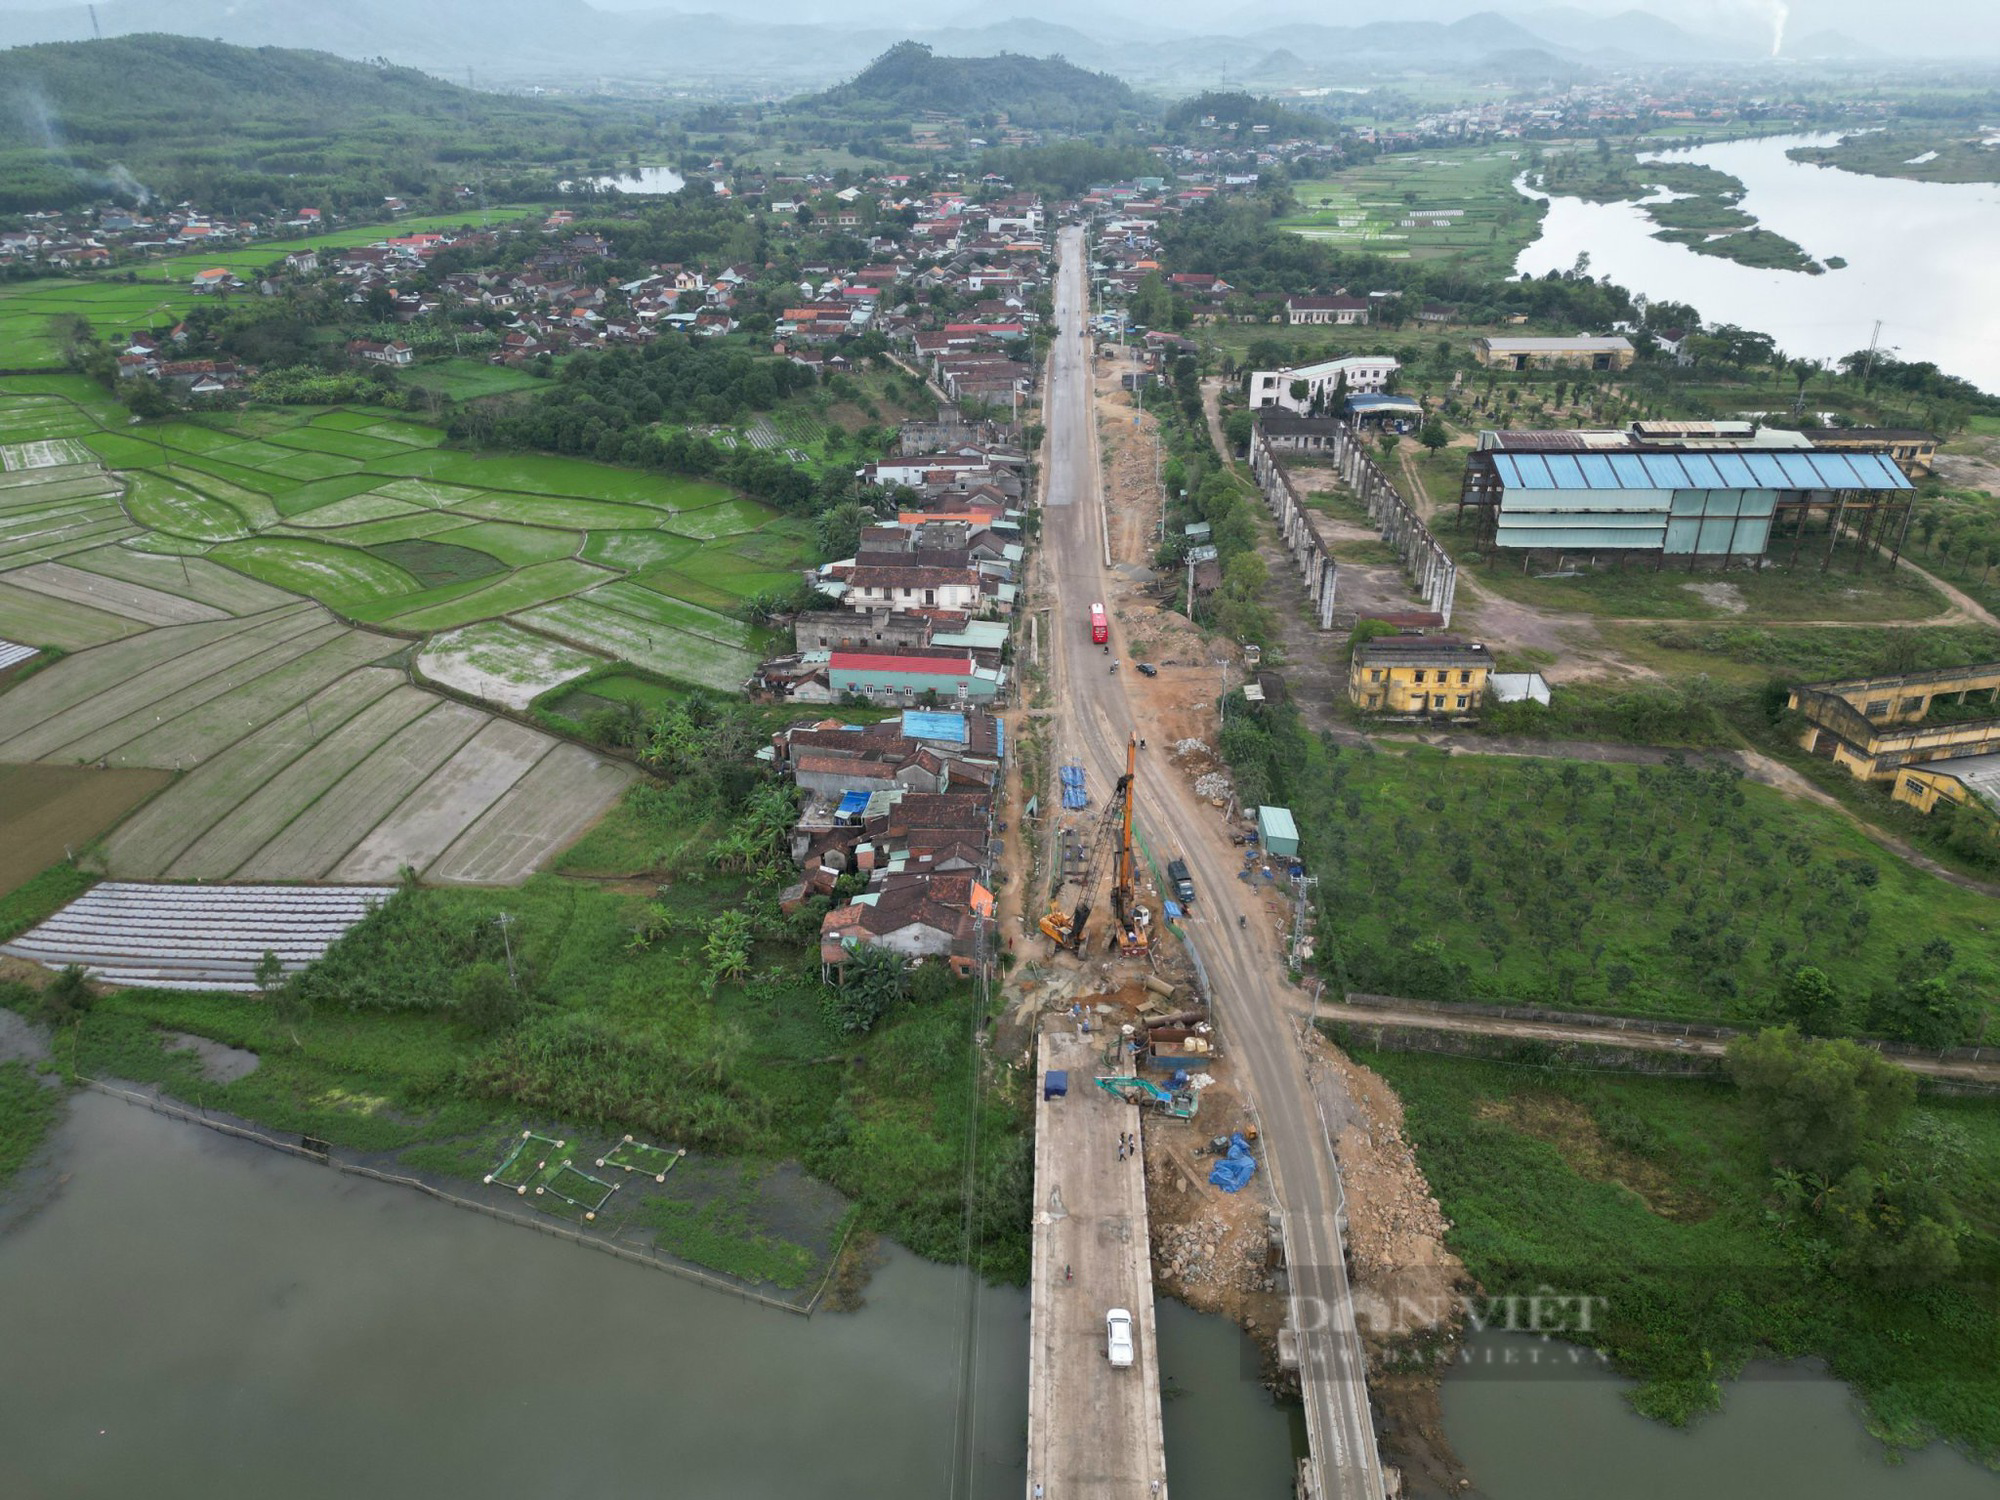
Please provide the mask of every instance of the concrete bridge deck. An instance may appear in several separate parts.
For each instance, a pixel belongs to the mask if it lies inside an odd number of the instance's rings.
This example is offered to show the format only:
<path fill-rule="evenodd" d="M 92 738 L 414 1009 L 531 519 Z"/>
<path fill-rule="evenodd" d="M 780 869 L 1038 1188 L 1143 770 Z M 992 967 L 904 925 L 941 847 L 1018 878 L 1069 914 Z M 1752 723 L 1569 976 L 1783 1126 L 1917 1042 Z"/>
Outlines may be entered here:
<path fill-rule="evenodd" d="M 1158 1356 L 1143 1164 L 1136 1152 L 1120 1160 L 1120 1134 L 1139 1135 L 1141 1111 L 1095 1086 L 1103 1034 L 1079 1035 L 1067 1018 L 1045 1018 L 1038 1038 L 1035 1197 L 1031 1314 L 1027 1498 L 1033 1500 L 1155 1500 L 1167 1495 Z M 1134 1317 L 1135 1363 L 1128 1369 L 1108 1364 L 1105 1315 L 1113 1307 L 1128 1309 Z M 1043 1099 L 1042 1081 L 1050 1070 L 1068 1071 L 1068 1097 Z"/>

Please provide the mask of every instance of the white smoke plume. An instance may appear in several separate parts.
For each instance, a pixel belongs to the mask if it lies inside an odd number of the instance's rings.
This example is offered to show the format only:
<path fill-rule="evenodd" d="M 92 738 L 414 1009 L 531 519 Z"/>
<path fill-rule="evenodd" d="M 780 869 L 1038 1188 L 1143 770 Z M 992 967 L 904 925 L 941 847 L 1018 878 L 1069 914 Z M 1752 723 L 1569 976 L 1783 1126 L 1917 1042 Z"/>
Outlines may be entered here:
<path fill-rule="evenodd" d="M 1791 9 L 1785 0 L 1771 0 L 1771 11 L 1773 27 L 1773 35 L 1771 55 L 1774 59 L 1780 56 Z"/>
<path fill-rule="evenodd" d="M 151 202 L 154 194 L 121 162 L 112 162 L 107 170 L 100 171 L 81 166 L 72 159 L 62 133 L 58 116 L 40 90 L 30 85 L 18 94 L 16 101 L 20 116 L 28 132 L 61 168 L 78 180 L 112 196 L 128 198 L 142 207 Z"/>

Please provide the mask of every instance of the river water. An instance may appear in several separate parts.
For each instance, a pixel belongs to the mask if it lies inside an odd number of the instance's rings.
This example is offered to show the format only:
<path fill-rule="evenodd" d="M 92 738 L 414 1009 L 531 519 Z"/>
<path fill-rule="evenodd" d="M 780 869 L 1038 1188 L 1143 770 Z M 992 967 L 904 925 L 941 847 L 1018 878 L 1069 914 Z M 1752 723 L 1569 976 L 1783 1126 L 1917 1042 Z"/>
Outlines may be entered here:
<path fill-rule="evenodd" d="M 1587 1350 L 1526 1335 L 1488 1332 L 1468 1339 L 1464 1364 L 1443 1382 L 1445 1429 L 1485 1500 L 1682 1500 L 1772 1500 L 1805 1495 L 1818 1500 L 1995 1500 L 2000 1478 L 1938 1443 L 1892 1463 L 1863 1426 L 1862 1415 L 1848 1388 L 1808 1365 L 1753 1364 L 1724 1387 L 1722 1410 L 1681 1431 L 1635 1414 L 1624 1399 L 1631 1383 L 1603 1368 Z"/>
<path fill-rule="evenodd" d="M 611 188 L 628 195 L 667 195 L 678 193 L 685 184 L 682 176 L 671 168 L 660 166 L 644 166 L 636 168 L 628 168 L 615 175 L 591 179 L 593 185 L 601 189 Z"/>
<path fill-rule="evenodd" d="M 1789 355 L 1831 360 L 1869 346 L 1875 320 L 1882 320 L 1881 342 L 1907 361 L 1930 361 L 1991 391 L 2000 391 L 2000 276 L 1991 273 L 1996 245 L 2000 245 L 2000 185 L 1938 184 L 1867 176 L 1792 162 L 1784 154 L 1792 145 L 1829 143 L 1830 136 L 1792 136 L 1720 143 L 1662 155 L 1659 159 L 1698 162 L 1731 173 L 1746 185 L 1741 207 L 1764 227 L 1792 239 L 1816 260 L 1842 256 L 1849 265 L 1819 276 L 1750 268 L 1651 237 L 1657 227 L 1633 203 L 1595 204 L 1572 198 L 1553 197 L 1539 238 L 1519 255 L 1516 271 L 1537 275 L 1571 268 L 1580 252 L 1590 255 L 1590 272 L 1650 298 L 1690 302 L 1709 324 L 1729 323 L 1770 333 Z"/>
<path fill-rule="evenodd" d="M 959 1443 L 967 1274 L 890 1249 L 857 1314 L 797 1318 L 379 1183 L 348 1177 L 94 1094 L 79 1094 L 56 1136 L 50 1172 L 64 1177 L 46 1205 L 0 1241 L 0 1497 L 145 1497 L 149 1500 L 477 1495 L 483 1500 L 671 1496 L 676 1500 L 974 1496 L 1018 1500 L 1025 1478 L 1027 1301 L 1018 1288 L 980 1289 L 969 1486 Z M 1183 1395 L 1167 1411 L 1169 1479 L 1182 1500 L 1280 1493 L 1299 1435 L 1253 1380 L 1239 1329 L 1162 1304 L 1161 1363 Z"/>

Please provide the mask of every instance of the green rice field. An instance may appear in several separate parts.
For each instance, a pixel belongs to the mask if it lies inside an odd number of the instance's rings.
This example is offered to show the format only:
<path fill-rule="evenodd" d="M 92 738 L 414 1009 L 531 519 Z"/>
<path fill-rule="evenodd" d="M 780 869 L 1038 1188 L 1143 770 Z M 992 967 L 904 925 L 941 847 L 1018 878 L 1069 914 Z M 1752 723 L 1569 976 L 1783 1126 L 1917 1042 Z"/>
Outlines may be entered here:
<path fill-rule="evenodd" d="M 1506 275 L 1519 253 L 1539 232 L 1539 208 L 1514 190 L 1511 182 L 1525 167 L 1525 150 L 1495 146 L 1393 155 L 1343 171 L 1336 178 L 1302 181 L 1293 186 L 1298 211 L 1278 224 L 1304 236 L 1393 258 L 1458 261 Z"/>
<path fill-rule="evenodd" d="M 186 599 L 195 610 L 305 595 L 350 620 L 419 638 L 487 622 L 515 621 L 549 649 L 625 658 L 653 674 L 713 687 L 737 688 L 768 641 L 739 618 L 744 600 L 789 584 L 811 547 L 803 526 L 721 486 L 548 455 L 473 453 L 443 448 L 439 431 L 377 408 L 254 408 L 141 424 L 82 377 L 56 374 L 0 378 L 0 572 L 91 554 L 86 570 L 122 582 L 137 614 L 123 621 L 94 598 L 54 599 L 0 581 L 0 608 L 31 619 L 46 597 L 50 645 L 113 639 Z"/>

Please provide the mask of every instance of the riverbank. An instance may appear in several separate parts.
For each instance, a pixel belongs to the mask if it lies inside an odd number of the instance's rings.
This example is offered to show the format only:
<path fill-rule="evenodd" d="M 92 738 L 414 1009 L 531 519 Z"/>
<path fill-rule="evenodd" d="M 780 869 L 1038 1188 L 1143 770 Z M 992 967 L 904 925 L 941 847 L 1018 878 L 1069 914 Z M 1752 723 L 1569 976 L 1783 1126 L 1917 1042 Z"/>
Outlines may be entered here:
<path fill-rule="evenodd" d="M 995 1279 L 1017 1280 L 1025 1258 L 1030 1173 L 1025 1081 L 989 1069 L 973 1042 L 982 1018 L 974 989 L 929 968 L 862 1033 L 847 1030 L 801 933 L 777 909 L 775 885 L 716 868 L 710 853 L 730 826 L 677 789 L 642 788 L 564 858 L 569 875 L 544 875 L 513 891 L 407 888 L 353 931 L 321 964 L 266 996 L 135 990 L 97 995 L 61 1032 L 56 1057 L 73 1077 L 130 1080 L 194 1110 L 222 1111 L 282 1139 L 314 1138 L 383 1170 L 475 1195 L 525 1185 L 535 1209 L 572 1221 L 601 1210 L 611 1231 L 783 1299 L 810 1295 L 851 1222 L 942 1262 L 968 1261 Z M 643 1185 L 608 1159 L 625 1134 L 672 1157 L 666 1182 Z M 218 1076 L 190 1049 L 189 1037 L 254 1054 L 256 1068 Z M 505 1158 L 523 1131 L 574 1147 L 536 1149 L 534 1173 Z M 629 870 L 635 857 L 649 880 L 592 878 L 603 863 Z M 969 1175 L 964 1153 L 975 1137 L 978 1160 Z M 38 989 L 50 977 L 16 965 Z"/>
<path fill-rule="evenodd" d="M 2000 204 L 1980 185 L 1912 181 L 1816 169 L 1791 158 L 1788 151 L 1827 144 L 1825 136 L 1775 136 L 1707 145 L 1673 153 L 1672 160 L 1710 167 L 1745 185 L 1738 206 L 1761 226 L 1781 234 L 1822 263 L 1847 262 L 1837 274 L 1817 277 L 1753 268 L 1659 240 L 1658 225 L 1628 201 L 1596 203 L 1565 195 L 1551 198 L 1540 236 L 1516 261 L 1516 272 L 1537 277 L 1570 270 L 1587 253 L 1590 273 L 1658 301 L 1697 308 L 1707 328 L 1731 325 L 1765 332 L 1791 357 L 1834 362 L 1867 348 L 1873 338 L 1902 362 L 1926 362 L 1988 390 L 2000 389 L 2000 353 L 1984 334 L 2000 316 L 2000 285 L 1988 273 L 1989 247 L 2000 228 Z M 1922 425 L 1920 409 L 1892 425 Z"/>
<path fill-rule="evenodd" d="M 1831 167 L 1853 174 L 1936 183 L 2000 183 L 2000 151 L 1985 143 L 1977 130 L 1908 125 L 1848 134 L 1831 144 L 1790 147 L 1788 159 L 1805 165 Z"/>
<path fill-rule="evenodd" d="M 87 1092 L 74 1095 L 49 1156 L 63 1186 L 5 1240 L 0 1289 L 10 1313 L 0 1372 L 9 1395 L 0 1423 L 9 1486 L 23 1494 L 146 1494 L 166 1500 L 213 1495 L 221 1472 L 231 1490 L 329 1500 L 359 1493 L 461 1493 L 526 1500 L 574 1489 L 584 1468 L 593 1490 L 630 1495 L 666 1488 L 752 1497 L 794 1493 L 805 1473 L 816 1496 L 963 1493 L 984 1500 L 1021 1494 L 1026 1302 L 1015 1289 L 974 1288 L 972 1275 L 885 1246 L 867 1307 L 851 1316 L 793 1319 L 473 1214 L 446 1210 L 423 1196 L 323 1170 Z"/>
<path fill-rule="evenodd" d="M 1604 1351 L 1615 1368 L 1639 1382 L 1630 1399 L 1639 1412 L 1679 1425 L 1715 1410 L 1746 1362 L 1766 1351 L 1787 1359 L 1816 1354 L 1868 1404 L 1869 1430 L 1891 1448 L 1920 1448 L 1941 1438 L 1990 1466 L 2000 1463 L 2000 1373 L 1992 1354 L 1997 1327 L 1989 1289 L 2000 1251 L 2000 1109 L 1972 1101 L 1926 1100 L 1908 1126 L 1961 1144 L 1966 1226 L 1960 1273 L 1919 1290 L 1836 1275 L 1824 1245 L 1793 1213 L 1774 1212 L 1768 1156 L 1737 1093 L 1726 1085 L 1568 1071 L 1544 1050 L 1510 1063 L 1387 1051 L 1361 1054 L 1401 1094 L 1420 1163 L 1456 1227 L 1450 1241 L 1482 1288 L 1489 1325 L 1518 1328 L 1532 1303 L 1572 1343 Z"/>
<path fill-rule="evenodd" d="M 1605 150 L 1590 158 L 1579 152 L 1550 152 L 1540 173 L 1524 177 L 1543 192 L 1600 204 L 1631 203 L 1656 226 L 1653 238 L 1682 246 L 1698 254 L 1724 259 L 1752 268 L 1823 275 L 1829 266 L 1812 258 L 1797 243 L 1766 228 L 1739 206 L 1747 190 L 1742 180 L 1713 166 L 1646 153 Z"/>

